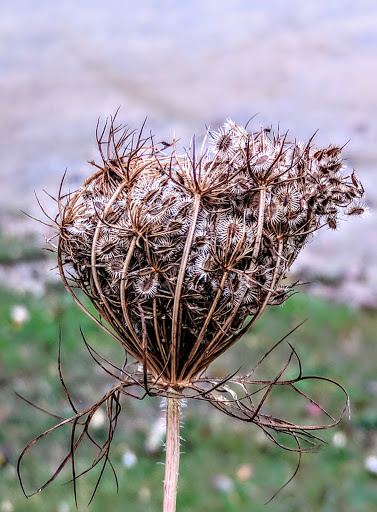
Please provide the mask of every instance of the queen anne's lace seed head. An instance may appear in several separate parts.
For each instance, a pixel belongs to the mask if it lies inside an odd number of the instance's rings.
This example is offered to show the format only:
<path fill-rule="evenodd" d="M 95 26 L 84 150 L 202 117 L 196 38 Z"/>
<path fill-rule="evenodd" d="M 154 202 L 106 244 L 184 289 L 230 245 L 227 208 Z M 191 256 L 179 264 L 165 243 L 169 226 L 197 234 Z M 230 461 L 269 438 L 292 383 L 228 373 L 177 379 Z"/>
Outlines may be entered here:
<path fill-rule="evenodd" d="M 258 425 L 271 440 L 290 451 L 296 449 L 278 442 L 274 434 L 291 435 L 300 454 L 308 449 L 300 444 L 306 439 L 313 448 L 314 431 L 336 426 L 347 409 L 348 396 L 343 387 L 326 377 L 305 376 L 297 353 L 292 346 L 288 360 L 272 380 L 253 380 L 252 375 L 270 353 L 284 341 L 286 336 L 268 350 L 251 371 L 242 376 L 234 374 L 219 379 L 206 375 L 205 370 L 255 323 L 268 305 L 282 305 L 291 294 L 291 287 L 285 281 L 287 273 L 302 249 L 321 227 L 338 228 L 342 213 L 351 216 L 368 214 L 363 199 L 364 190 L 354 171 L 347 175 L 339 147 L 315 148 L 312 144 L 293 141 L 267 128 L 251 133 L 229 119 L 217 132 L 207 134 L 208 148 L 203 144 L 199 154 L 195 154 L 195 139 L 185 154 L 178 156 L 176 142 L 155 144 L 152 138 L 116 127 L 113 119 L 97 136 L 102 163 L 76 192 L 58 197 L 59 214 L 55 220 L 58 230 L 58 268 L 68 292 L 87 314 L 126 350 L 125 365 L 114 365 L 88 346 L 93 359 L 118 381 L 96 404 L 79 412 L 70 397 L 60 372 L 63 387 L 74 414 L 29 443 L 19 458 L 18 475 L 22 457 L 35 442 L 63 425 L 71 424 L 71 450 L 54 474 L 37 492 L 53 481 L 67 462 L 71 462 L 74 489 L 78 475 L 74 461 L 77 448 L 86 435 L 93 442 L 89 427 L 94 414 L 106 403 L 109 424 L 107 437 L 102 445 L 95 442 L 99 452 L 90 469 L 105 459 L 101 473 L 109 461 L 109 450 L 121 409 L 120 398 L 122 394 L 138 397 L 134 390 L 141 386 L 146 394 L 165 396 L 171 404 L 185 395 L 204 400 L 231 416 Z M 330 422 L 313 426 L 295 424 L 286 418 L 280 419 L 265 406 L 269 393 L 283 386 L 316 404 Z M 306 393 L 309 379 L 334 384 L 346 393 L 347 403 L 337 420 Z M 76 294 L 77 287 L 81 289 L 98 313 L 97 319 Z M 292 360 L 298 361 L 298 376 L 290 369 Z M 296 385 L 305 378 L 305 394 Z M 139 362 L 127 363 L 128 353 Z"/>
<path fill-rule="evenodd" d="M 103 165 L 72 195 L 60 201 L 59 242 L 60 270 L 67 287 L 70 279 L 90 297 L 102 318 L 108 321 L 125 349 L 146 365 L 149 371 L 167 383 L 189 382 L 237 340 L 269 304 L 283 304 L 291 290 L 282 280 L 303 247 L 321 226 L 337 230 L 342 209 L 348 215 L 364 215 L 367 209 L 362 200 L 364 189 L 354 173 L 346 175 L 339 147 L 316 148 L 309 143 L 291 142 L 284 136 L 263 129 L 249 134 L 245 128 L 228 119 L 224 127 L 208 135 L 209 147 L 196 156 L 191 151 L 179 157 L 173 142 L 171 155 L 162 152 L 152 139 L 134 139 L 127 133 L 117 141 L 115 131 L 110 133 L 109 148 L 115 147 L 115 153 L 103 158 Z"/>

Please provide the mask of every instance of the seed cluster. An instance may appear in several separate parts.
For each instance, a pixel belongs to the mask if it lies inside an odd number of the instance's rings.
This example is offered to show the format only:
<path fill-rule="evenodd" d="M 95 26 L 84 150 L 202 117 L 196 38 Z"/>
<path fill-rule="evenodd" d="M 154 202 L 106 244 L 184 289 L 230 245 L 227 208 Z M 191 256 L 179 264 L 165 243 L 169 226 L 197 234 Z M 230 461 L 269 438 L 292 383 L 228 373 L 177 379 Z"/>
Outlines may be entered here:
<path fill-rule="evenodd" d="M 363 188 L 353 172 L 346 176 L 339 147 L 315 148 L 310 141 L 306 144 L 288 141 L 287 137 L 264 129 L 253 134 L 229 120 L 218 132 L 208 133 L 200 152 L 195 153 L 195 145 L 183 155 L 177 155 L 176 145 L 156 144 L 151 137 L 145 139 L 126 130 L 121 133 L 112 126 L 105 141 L 105 131 L 98 139 L 103 162 L 79 190 L 60 201 L 59 236 L 59 264 L 65 283 L 82 289 L 128 351 L 164 381 L 176 384 L 188 382 L 242 336 L 268 305 L 283 304 L 292 289 L 282 282 L 294 260 L 315 231 L 324 226 L 336 230 L 340 211 L 350 215 L 361 215 L 365 210 L 362 200 Z"/>

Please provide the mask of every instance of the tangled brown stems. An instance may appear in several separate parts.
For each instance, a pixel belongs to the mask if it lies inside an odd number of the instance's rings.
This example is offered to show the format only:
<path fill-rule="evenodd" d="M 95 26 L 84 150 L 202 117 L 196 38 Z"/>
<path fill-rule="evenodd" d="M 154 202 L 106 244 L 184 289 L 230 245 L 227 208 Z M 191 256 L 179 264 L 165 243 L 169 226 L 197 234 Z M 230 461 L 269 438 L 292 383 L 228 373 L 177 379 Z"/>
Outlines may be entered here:
<path fill-rule="evenodd" d="M 194 141 L 187 152 L 179 156 L 176 143 L 155 143 L 152 136 L 143 137 L 143 128 L 138 134 L 117 126 L 113 118 L 101 131 L 97 126 L 97 139 L 102 161 L 94 173 L 76 192 L 58 196 L 58 215 L 52 221 L 57 230 L 58 267 L 64 284 L 78 306 L 138 361 L 118 369 L 104 362 L 92 348 L 88 346 L 91 356 L 119 381 L 96 405 L 82 412 L 77 411 L 61 379 L 74 414 L 37 438 L 26 447 L 20 459 L 35 441 L 67 423 L 72 424 L 72 442 L 70 452 L 46 485 L 54 479 L 66 463 L 71 462 L 74 488 L 77 477 L 75 470 L 75 452 L 85 436 L 100 450 L 92 465 L 109 464 L 109 450 L 119 413 L 121 395 L 137 396 L 158 395 L 176 401 L 185 396 L 207 401 L 226 414 L 258 425 L 267 437 L 286 449 L 293 450 L 273 437 L 276 432 L 292 436 L 299 454 L 306 451 L 301 444 L 303 440 L 312 443 L 317 439 L 311 432 L 336 425 L 346 409 L 349 400 L 343 388 L 329 379 L 313 376 L 303 376 L 300 363 L 297 378 L 283 380 L 286 370 L 298 357 L 293 347 L 287 361 L 272 380 L 251 381 L 252 370 L 247 375 L 216 379 L 204 376 L 208 366 L 244 335 L 268 306 L 282 304 L 290 295 L 292 288 L 283 282 L 288 270 L 313 233 L 325 226 L 336 230 L 340 214 L 357 215 L 364 213 L 363 188 L 354 173 L 345 174 L 339 146 L 316 149 L 311 140 L 306 144 L 288 141 L 288 136 L 262 129 L 252 134 L 229 120 L 218 132 L 208 132 L 197 155 Z M 273 389 L 284 386 L 313 403 L 296 385 L 306 379 L 321 379 L 340 387 L 346 396 L 346 405 L 337 419 L 316 403 L 331 423 L 321 426 L 297 425 L 265 413 L 265 404 Z M 88 429 L 94 412 L 106 403 L 109 421 L 108 440 L 99 446 Z M 98 318 L 91 314 L 75 293 L 77 288 L 82 290 L 98 312 Z M 165 497 L 165 510 L 175 510 L 175 492 L 173 498 Z M 175 448 L 168 453 L 167 469 L 176 454 Z M 135 395 L 131 390 L 142 387 L 145 395 Z M 75 432 L 79 427 L 83 430 L 76 441 Z M 271 349 L 258 364 L 264 361 Z"/>

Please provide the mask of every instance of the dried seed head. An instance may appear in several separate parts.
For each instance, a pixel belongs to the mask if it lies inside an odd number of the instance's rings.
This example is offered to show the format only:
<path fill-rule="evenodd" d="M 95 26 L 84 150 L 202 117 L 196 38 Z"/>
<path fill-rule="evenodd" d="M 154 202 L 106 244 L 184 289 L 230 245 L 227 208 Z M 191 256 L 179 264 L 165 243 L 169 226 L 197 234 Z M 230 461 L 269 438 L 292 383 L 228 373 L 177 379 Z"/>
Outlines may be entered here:
<path fill-rule="evenodd" d="M 336 230 L 341 211 L 350 216 L 366 215 L 367 209 L 362 200 L 364 189 L 354 172 L 345 176 L 340 147 L 314 148 L 310 143 L 292 142 L 268 128 L 252 134 L 229 119 L 219 131 L 212 134 L 212 148 L 202 148 L 200 155 L 190 151 L 179 157 L 175 144 L 154 144 L 153 140 L 115 126 L 112 119 L 107 135 L 106 126 L 97 139 L 103 162 L 75 194 L 58 197 L 58 265 L 64 283 L 72 297 L 85 310 L 74 289 L 81 288 L 99 314 L 97 319 L 87 310 L 88 315 L 126 349 L 126 361 L 122 367 L 110 363 L 87 345 L 94 360 L 118 381 L 97 403 L 80 412 L 75 407 L 62 377 L 59 358 L 59 373 L 65 393 L 74 415 L 50 428 L 29 443 L 20 456 L 17 469 L 22 487 L 20 463 L 28 449 L 45 436 L 71 423 L 71 451 L 37 493 L 54 480 L 67 462 L 72 463 L 72 481 L 76 498 L 76 479 L 105 459 L 92 498 L 105 468 L 109 461 L 109 451 L 121 408 L 121 395 L 138 397 L 134 390 L 141 387 L 144 394 L 164 396 L 174 401 L 186 396 L 208 401 L 215 407 L 233 417 L 258 425 L 269 439 L 287 450 L 303 453 L 305 439 L 313 448 L 314 432 L 336 426 L 347 409 L 349 398 L 343 387 L 327 377 L 304 376 L 298 354 L 292 346 L 288 360 L 273 379 L 268 381 L 252 380 L 252 375 L 271 352 L 285 340 L 285 336 L 264 354 L 249 373 L 217 379 L 206 375 L 204 370 L 252 326 L 267 306 L 283 304 L 291 294 L 291 287 L 284 283 L 287 272 L 301 250 L 317 230 L 324 226 Z M 265 405 L 272 390 L 283 386 L 316 404 L 328 421 L 321 425 L 299 425 L 266 410 Z M 105 403 L 108 411 L 108 434 L 102 445 L 95 442 L 99 452 L 92 465 L 78 475 L 75 466 L 76 450 L 85 437 L 94 442 L 89 429 L 95 412 Z M 347 401 L 337 419 L 296 385 L 304 379 L 331 383 L 344 392 Z M 297 448 L 283 444 L 275 438 L 275 432 L 292 436 Z M 293 379 L 283 375 L 294 359 L 298 365 L 298 376 Z M 134 356 L 139 363 L 128 363 L 127 354 Z M 171 149 L 171 156 L 163 153 L 160 146 Z"/>
<path fill-rule="evenodd" d="M 287 137 L 264 130 L 252 134 L 228 119 L 223 128 L 211 134 L 212 146 L 198 155 L 189 152 L 179 157 L 173 143 L 171 155 L 163 154 L 151 138 L 134 137 L 127 131 L 117 139 L 117 130 L 110 128 L 107 153 L 103 151 L 104 140 L 98 140 L 104 164 L 72 195 L 60 200 L 59 241 L 59 265 L 65 285 L 83 288 L 103 319 L 109 323 L 118 341 L 156 377 L 170 385 L 190 382 L 217 357 L 238 340 L 260 315 L 268 304 L 282 304 L 290 294 L 290 288 L 283 283 L 286 273 L 312 234 L 324 225 L 336 230 L 340 211 L 344 210 L 348 216 L 365 214 L 366 208 L 360 200 L 364 189 L 355 174 L 345 175 L 340 148 L 333 146 L 320 150 L 308 144 L 287 141 Z"/>

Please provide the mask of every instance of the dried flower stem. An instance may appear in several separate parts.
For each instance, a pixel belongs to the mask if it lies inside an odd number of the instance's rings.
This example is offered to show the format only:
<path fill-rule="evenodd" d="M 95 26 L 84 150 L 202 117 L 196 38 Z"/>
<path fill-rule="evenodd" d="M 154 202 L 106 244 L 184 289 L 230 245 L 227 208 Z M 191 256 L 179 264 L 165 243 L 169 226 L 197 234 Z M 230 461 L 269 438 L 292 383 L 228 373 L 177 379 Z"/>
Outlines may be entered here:
<path fill-rule="evenodd" d="M 115 471 L 108 456 L 121 408 L 121 394 L 141 400 L 146 396 L 166 396 L 166 457 L 163 512 L 175 512 L 179 469 L 180 412 L 183 398 L 204 400 L 231 417 L 258 425 L 269 440 L 281 447 L 299 453 L 298 469 L 302 454 L 312 450 L 320 439 L 311 432 L 330 428 L 338 424 L 349 406 L 348 394 L 343 387 L 327 377 L 304 375 L 296 349 L 288 342 L 290 354 L 272 380 L 250 380 L 251 376 L 273 350 L 287 341 L 285 335 L 244 375 L 236 376 L 236 372 L 220 379 L 205 375 L 208 366 L 247 332 L 269 305 L 283 304 L 291 294 L 292 285 L 283 282 L 293 262 L 314 233 L 324 227 L 336 230 L 342 213 L 353 216 L 366 213 L 363 187 L 353 171 L 347 176 L 341 155 L 342 148 L 333 145 L 320 149 L 312 145 L 313 136 L 306 144 L 290 140 L 268 129 L 250 133 L 229 119 L 218 132 L 207 132 L 199 156 L 195 151 L 195 139 L 187 153 L 178 156 L 176 143 L 155 143 L 152 136 L 144 137 L 142 127 L 139 134 L 115 125 L 114 117 L 101 129 L 97 126 L 97 143 L 103 161 L 101 165 L 92 162 L 97 171 L 73 193 L 62 195 L 62 182 L 57 200 L 59 210 L 55 219 L 47 216 L 58 232 L 57 252 L 59 273 L 68 292 L 79 307 L 126 350 L 126 361 L 122 368 L 106 360 L 84 341 L 94 361 L 119 382 L 90 409 L 79 412 L 70 397 L 61 374 L 59 353 L 59 373 L 66 396 L 74 414 L 69 419 L 51 414 L 60 422 L 30 442 L 19 457 L 18 472 L 22 487 L 20 463 L 28 449 L 40 439 L 67 424 L 71 424 L 71 449 L 52 476 L 37 492 L 54 480 L 67 463 L 71 463 L 75 498 L 77 478 L 101 462 L 102 468 L 91 499 L 96 492 L 107 464 Z M 319 407 L 325 420 L 321 425 L 301 425 L 277 417 L 264 409 L 270 393 L 282 386 Z M 347 399 L 342 410 L 336 417 L 295 385 L 304 380 L 326 382 L 340 389 Z M 78 474 L 75 465 L 76 453 L 84 437 L 99 450 L 98 455 L 88 469 Z M 107 440 L 101 445 L 89 429 L 94 413 L 107 404 L 109 426 Z M 75 293 L 80 288 L 97 312 L 99 317 L 94 316 Z M 281 441 L 285 435 L 293 438 L 296 448 Z M 291 377 L 294 363 L 299 373 Z M 128 363 L 128 354 L 138 361 Z M 206 150 L 208 135 L 213 141 Z M 135 395 L 134 386 L 141 388 Z"/>
<path fill-rule="evenodd" d="M 171 390 L 167 396 L 166 417 L 166 456 L 165 471 L 163 512 L 176 512 L 176 502 L 179 470 L 180 450 L 180 422 L 181 398 L 177 398 L 175 390 Z"/>
<path fill-rule="evenodd" d="M 201 199 L 200 195 L 196 195 L 194 200 L 191 225 L 187 237 L 184 248 L 176 286 L 176 291 L 174 296 L 172 330 L 172 341 L 171 370 L 172 385 L 176 383 L 177 375 L 177 355 L 178 357 L 177 335 L 179 322 L 178 321 L 178 316 L 182 291 L 183 282 L 189 257 L 199 212 L 201 204 Z"/>

